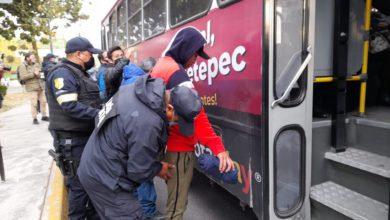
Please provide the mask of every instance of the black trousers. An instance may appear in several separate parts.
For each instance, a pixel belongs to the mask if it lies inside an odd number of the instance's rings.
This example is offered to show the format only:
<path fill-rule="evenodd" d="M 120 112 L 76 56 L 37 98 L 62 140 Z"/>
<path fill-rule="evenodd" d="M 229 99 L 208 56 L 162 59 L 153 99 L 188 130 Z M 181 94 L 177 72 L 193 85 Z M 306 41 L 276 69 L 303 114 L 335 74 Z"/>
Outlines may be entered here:
<path fill-rule="evenodd" d="M 66 180 L 66 184 L 68 191 L 68 216 L 70 220 L 100 220 L 100 219 L 93 205 L 86 192 L 81 184 L 77 175 L 75 176 L 65 176 Z M 72 138 L 71 157 L 80 160 L 82 153 L 87 142 L 89 137 L 88 136 L 84 137 L 76 137 Z M 53 136 L 54 138 L 54 142 L 58 141 L 62 144 L 64 142 L 61 136 L 53 134 L 54 131 L 51 131 Z"/>
<path fill-rule="evenodd" d="M 144 220 L 145 218 L 142 207 L 137 199 L 134 195 L 134 192 L 131 192 L 120 189 L 113 191 L 109 189 L 105 186 L 89 177 L 80 174 L 80 181 L 84 187 L 88 194 L 95 208 L 101 219 L 108 220 Z"/>

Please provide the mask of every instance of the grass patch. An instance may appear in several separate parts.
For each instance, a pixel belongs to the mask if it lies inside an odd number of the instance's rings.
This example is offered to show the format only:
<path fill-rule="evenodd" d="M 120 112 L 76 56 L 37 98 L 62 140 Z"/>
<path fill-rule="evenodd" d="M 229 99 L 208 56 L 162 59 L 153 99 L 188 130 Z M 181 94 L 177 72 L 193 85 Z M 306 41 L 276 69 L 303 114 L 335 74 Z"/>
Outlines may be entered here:
<path fill-rule="evenodd" d="M 22 93 L 18 93 L 8 94 L 4 97 L 3 106 L 0 110 L 0 113 L 3 112 L 7 111 L 11 109 L 16 106 L 29 102 L 29 93 L 25 92 L 20 92 Z"/>

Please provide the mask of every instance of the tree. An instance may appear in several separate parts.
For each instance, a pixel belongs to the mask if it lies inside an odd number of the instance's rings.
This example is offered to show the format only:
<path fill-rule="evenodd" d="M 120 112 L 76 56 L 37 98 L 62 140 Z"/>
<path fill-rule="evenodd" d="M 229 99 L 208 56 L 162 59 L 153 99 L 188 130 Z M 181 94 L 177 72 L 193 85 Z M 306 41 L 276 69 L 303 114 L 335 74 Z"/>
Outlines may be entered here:
<path fill-rule="evenodd" d="M 82 19 L 88 19 L 87 15 L 80 14 L 80 11 L 82 4 L 80 0 L 13 0 L 13 4 L 0 4 L 0 35 L 9 40 L 15 37 L 15 31 L 20 31 L 20 38 L 30 43 L 35 53 L 38 55 L 37 40 L 44 44 L 48 44 L 50 41 L 46 38 L 58 27 L 50 27 L 51 20 L 56 19 L 65 19 L 67 22 L 66 26 L 70 26 L 70 24 Z"/>

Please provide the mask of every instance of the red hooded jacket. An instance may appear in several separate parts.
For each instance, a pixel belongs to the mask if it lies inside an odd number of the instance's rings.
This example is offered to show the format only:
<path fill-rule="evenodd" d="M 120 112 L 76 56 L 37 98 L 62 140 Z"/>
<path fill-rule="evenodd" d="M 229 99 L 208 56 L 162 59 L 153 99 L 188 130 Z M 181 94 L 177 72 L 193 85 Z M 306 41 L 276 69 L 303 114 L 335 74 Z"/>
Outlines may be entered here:
<path fill-rule="evenodd" d="M 178 125 L 171 126 L 167 144 L 167 151 L 180 152 L 191 152 L 195 150 L 194 145 L 199 141 L 203 145 L 209 147 L 215 155 L 217 155 L 225 150 L 224 146 L 220 137 L 216 135 L 213 129 L 203 108 L 198 116 L 195 120 L 194 125 L 194 135 L 188 137 L 184 136 L 180 133 Z M 182 65 L 178 64 L 173 58 L 169 56 L 161 57 L 151 72 L 151 76 L 155 78 L 160 78 L 164 79 L 168 89 L 181 84 L 188 84 L 192 85 L 190 80 Z"/>

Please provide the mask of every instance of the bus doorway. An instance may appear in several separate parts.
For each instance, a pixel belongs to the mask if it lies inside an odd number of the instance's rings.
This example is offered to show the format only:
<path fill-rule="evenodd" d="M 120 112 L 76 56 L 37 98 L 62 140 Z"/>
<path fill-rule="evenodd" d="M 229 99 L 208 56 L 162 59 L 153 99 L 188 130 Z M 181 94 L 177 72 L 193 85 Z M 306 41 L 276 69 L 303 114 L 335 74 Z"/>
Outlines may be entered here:
<path fill-rule="evenodd" d="M 266 49 L 263 53 L 266 57 L 263 61 L 268 61 L 263 67 L 264 78 L 263 85 L 263 90 L 266 97 L 263 99 L 264 111 L 267 115 L 264 119 L 264 136 L 265 141 L 264 145 L 268 150 L 267 156 L 269 169 L 268 170 L 269 176 L 268 180 L 269 192 L 268 219 L 310 219 L 308 192 L 308 186 L 310 178 L 311 132 L 311 113 L 312 75 L 308 67 L 312 58 L 312 49 L 309 43 L 309 2 L 302 0 L 276 0 L 274 1 L 266 1 L 265 8 L 265 26 L 270 28 L 265 30 L 264 45 Z"/>
<path fill-rule="evenodd" d="M 310 192 L 311 204 L 311 217 L 315 220 L 336 219 L 340 220 L 353 219 L 389 219 L 389 190 L 390 168 L 390 142 L 388 138 L 390 134 L 390 114 L 385 102 L 379 99 L 380 92 L 386 84 L 383 79 L 378 79 L 376 68 L 381 70 L 384 65 L 388 66 L 388 60 L 381 63 L 382 58 L 373 59 L 372 35 L 374 34 L 372 25 L 375 18 L 376 8 L 380 5 L 388 5 L 387 1 L 355 0 L 342 1 L 328 0 L 317 0 L 315 21 L 314 80 L 315 87 L 321 85 L 321 96 L 314 93 L 313 102 L 321 101 L 330 108 L 328 117 L 321 118 L 317 117 L 313 118 L 313 128 L 311 186 Z M 350 89 L 353 83 L 358 86 L 357 92 Z M 376 10 L 388 11 L 388 7 Z M 348 103 L 351 99 L 356 101 Z"/>

